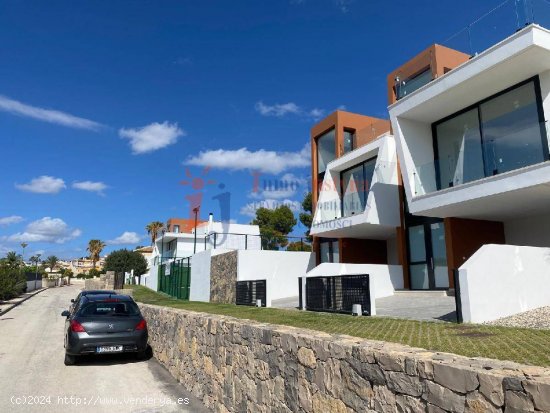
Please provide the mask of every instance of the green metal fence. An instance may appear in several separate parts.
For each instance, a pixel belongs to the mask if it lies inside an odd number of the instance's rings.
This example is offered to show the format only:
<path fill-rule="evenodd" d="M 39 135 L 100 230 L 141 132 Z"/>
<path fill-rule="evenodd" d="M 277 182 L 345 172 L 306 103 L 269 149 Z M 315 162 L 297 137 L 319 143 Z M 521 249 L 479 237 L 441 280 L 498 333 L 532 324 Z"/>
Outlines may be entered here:
<path fill-rule="evenodd" d="M 163 292 L 178 299 L 189 300 L 191 273 L 190 258 L 183 258 L 159 266 L 159 291 Z"/>

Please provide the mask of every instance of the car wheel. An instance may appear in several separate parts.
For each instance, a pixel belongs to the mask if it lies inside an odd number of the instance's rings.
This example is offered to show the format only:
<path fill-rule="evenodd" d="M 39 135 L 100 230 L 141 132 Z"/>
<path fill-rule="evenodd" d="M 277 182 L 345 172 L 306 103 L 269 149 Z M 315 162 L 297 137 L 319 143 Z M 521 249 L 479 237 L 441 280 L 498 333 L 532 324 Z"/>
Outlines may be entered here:
<path fill-rule="evenodd" d="M 136 353 L 135 354 L 136 359 L 139 360 L 144 360 L 146 358 L 147 354 L 147 350 L 142 350 L 144 351 L 139 351 Z"/>
<path fill-rule="evenodd" d="M 66 366 L 73 365 L 76 363 L 76 356 L 65 353 L 64 363 Z"/>

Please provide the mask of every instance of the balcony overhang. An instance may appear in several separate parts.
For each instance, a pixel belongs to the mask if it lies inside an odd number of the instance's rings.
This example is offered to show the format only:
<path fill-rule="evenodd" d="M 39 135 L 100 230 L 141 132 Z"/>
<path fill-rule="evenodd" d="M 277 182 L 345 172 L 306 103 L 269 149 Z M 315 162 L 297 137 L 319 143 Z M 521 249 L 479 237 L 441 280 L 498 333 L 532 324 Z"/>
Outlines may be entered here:
<path fill-rule="evenodd" d="M 395 230 L 396 226 L 389 226 L 365 222 L 365 219 L 362 214 L 350 217 L 344 217 L 311 226 L 310 234 L 314 236 L 321 236 L 325 238 L 345 238 L 368 239 L 373 239 L 384 240 L 390 238 L 395 235 Z"/>
<path fill-rule="evenodd" d="M 332 238 L 387 239 L 395 234 L 395 228 L 400 225 L 399 207 L 398 174 L 395 141 L 392 135 L 384 134 L 371 143 L 360 147 L 329 163 L 325 175 L 310 232 L 313 236 Z M 376 156 L 375 170 L 372 179 L 364 210 L 351 216 L 342 217 L 341 200 L 340 176 L 341 172 Z"/>
<path fill-rule="evenodd" d="M 431 127 L 433 123 L 456 113 L 521 82 L 539 75 L 544 111 L 548 120 L 550 109 L 550 31 L 537 25 L 530 25 L 410 94 L 389 107 L 390 116 L 396 138 L 397 148 L 409 210 L 412 214 L 436 217 L 459 217 L 477 219 L 504 220 L 538 213 L 550 207 L 550 162 L 536 164 L 497 175 L 440 190 L 436 189 L 436 172 L 434 160 L 434 147 Z"/>
<path fill-rule="evenodd" d="M 534 165 L 436 192 L 416 197 L 409 203 L 409 210 L 413 214 L 444 218 L 449 217 L 456 217 L 502 221 L 545 213 L 550 210 L 550 161 Z"/>
<path fill-rule="evenodd" d="M 550 69 L 550 31 L 537 25 L 533 24 L 516 33 L 435 80 L 422 87 L 388 107 L 392 121 L 399 117 L 423 123 L 433 123 L 470 105 L 520 82 Z"/>

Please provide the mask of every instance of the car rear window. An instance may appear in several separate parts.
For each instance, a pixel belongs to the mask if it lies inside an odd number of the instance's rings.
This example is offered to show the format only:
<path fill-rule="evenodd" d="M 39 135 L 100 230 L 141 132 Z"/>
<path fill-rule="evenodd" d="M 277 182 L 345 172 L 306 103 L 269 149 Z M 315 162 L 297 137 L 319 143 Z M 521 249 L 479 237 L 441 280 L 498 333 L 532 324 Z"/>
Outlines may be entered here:
<path fill-rule="evenodd" d="M 89 303 L 80 309 L 78 315 L 82 317 L 111 316 L 115 315 L 132 316 L 140 314 L 138 306 L 134 302 L 128 301 L 107 301 L 105 302 L 95 302 Z"/>

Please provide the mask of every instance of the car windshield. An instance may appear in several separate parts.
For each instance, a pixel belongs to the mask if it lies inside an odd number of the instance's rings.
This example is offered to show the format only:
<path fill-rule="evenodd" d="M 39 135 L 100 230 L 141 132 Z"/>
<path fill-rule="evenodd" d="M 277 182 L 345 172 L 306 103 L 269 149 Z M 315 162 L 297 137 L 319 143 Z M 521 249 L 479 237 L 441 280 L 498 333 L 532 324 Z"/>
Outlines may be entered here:
<path fill-rule="evenodd" d="M 103 302 L 92 302 L 87 304 L 79 311 L 78 315 L 82 317 L 111 316 L 134 316 L 139 314 L 139 308 L 134 302 L 128 301 L 107 301 Z"/>

